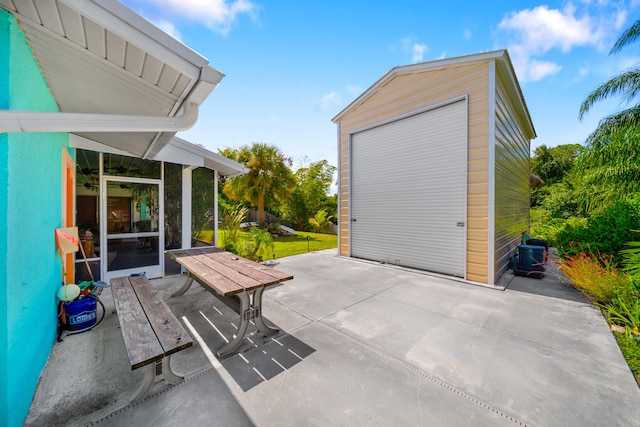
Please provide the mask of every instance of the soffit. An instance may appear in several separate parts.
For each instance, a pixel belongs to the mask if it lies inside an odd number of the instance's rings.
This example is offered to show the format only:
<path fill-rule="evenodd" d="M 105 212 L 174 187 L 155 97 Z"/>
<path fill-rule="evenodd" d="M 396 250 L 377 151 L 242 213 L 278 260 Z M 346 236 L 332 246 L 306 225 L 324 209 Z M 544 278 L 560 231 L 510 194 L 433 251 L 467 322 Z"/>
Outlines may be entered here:
<path fill-rule="evenodd" d="M 151 116 L 173 116 L 187 99 L 199 80 L 204 67 L 208 68 L 207 60 L 170 37 L 116 1 L 107 0 L 0 0 L 0 6 L 14 14 L 61 112 L 140 115 Z M 160 139 L 166 142 L 171 138 L 158 133 L 111 133 L 102 132 L 78 134 L 136 156 L 152 156 L 163 147 L 154 147 Z M 201 102 L 216 85 L 212 85 L 207 93 L 190 102 Z"/>

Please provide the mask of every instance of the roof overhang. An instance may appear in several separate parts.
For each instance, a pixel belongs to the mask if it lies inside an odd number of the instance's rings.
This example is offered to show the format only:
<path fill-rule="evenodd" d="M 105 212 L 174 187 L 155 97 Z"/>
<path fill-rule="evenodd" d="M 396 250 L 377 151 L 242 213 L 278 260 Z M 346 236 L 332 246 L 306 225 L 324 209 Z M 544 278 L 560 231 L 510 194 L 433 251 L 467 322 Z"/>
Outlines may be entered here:
<path fill-rule="evenodd" d="M 1 119 L 33 123 L 35 127 L 30 131 L 45 131 L 46 123 L 57 122 L 55 131 L 66 131 L 136 157 L 152 159 L 167 145 L 176 132 L 192 126 L 196 119 L 199 106 L 223 78 L 223 74 L 208 65 L 207 60 L 115 0 L 0 0 L 0 7 L 13 14 L 22 30 L 61 113 L 60 117 L 38 116 L 36 112 L 0 112 Z M 38 130 L 38 121 L 44 130 Z"/>
<path fill-rule="evenodd" d="M 177 137 L 173 137 L 170 141 L 158 154 L 154 159 L 174 163 L 186 165 L 204 167 L 217 171 L 220 175 L 228 178 L 248 173 L 249 171 L 245 166 L 233 160 Z"/>
<path fill-rule="evenodd" d="M 495 61 L 497 71 L 503 80 L 507 83 L 509 94 L 514 101 L 522 119 L 528 137 L 532 139 L 537 136 L 525 101 L 507 50 L 500 50 L 490 52 L 444 59 L 434 61 L 395 67 L 390 70 L 333 118 L 332 122 L 337 123 L 346 115 L 358 107 L 394 78 L 404 75 L 448 68 Z"/>
<path fill-rule="evenodd" d="M 174 136 L 167 143 L 159 153 L 154 156 L 153 160 L 162 161 L 188 166 L 203 167 L 217 171 L 221 176 L 228 177 L 232 177 L 244 174 L 249 171 L 245 166 L 233 160 L 182 139 Z M 71 147 L 94 151 L 128 156 L 128 153 L 96 142 L 76 135 L 72 135 L 70 141 Z"/>

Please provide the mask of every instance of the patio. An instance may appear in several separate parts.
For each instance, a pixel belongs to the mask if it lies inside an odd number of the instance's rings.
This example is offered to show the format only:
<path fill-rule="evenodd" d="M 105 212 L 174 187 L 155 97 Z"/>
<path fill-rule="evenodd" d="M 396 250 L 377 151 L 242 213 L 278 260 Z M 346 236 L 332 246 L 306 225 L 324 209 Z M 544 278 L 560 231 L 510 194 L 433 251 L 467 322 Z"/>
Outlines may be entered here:
<path fill-rule="evenodd" d="M 157 385 L 149 397 L 134 405 L 126 405 L 142 377 L 142 371 L 131 372 L 109 289 L 102 294 L 107 313 L 101 324 L 89 332 L 67 337 L 54 348 L 35 395 L 26 426 L 49 425 L 191 425 L 548 425 L 633 425 L 640 417 L 640 391 L 602 315 L 579 293 L 563 282 L 550 264 L 543 279 L 539 280 L 509 275 L 504 291 L 394 267 L 337 257 L 335 249 L 280 259 L 277 268 L 295 275 L 293 280 L 265 291 L 264 316 L 282 331 L 275 337 L 255 338 L 245 343 L 241 353 L 218 359 L 212 355 L 235 330 L 230 322 L 238 316 L 198 285 L 180 297 L 168 297 L 183 284 L 183 276 L 152 280 L 152 284 L 178 318 L 185 318 L 203 341 L 175 355 L 172 365 L 176 371 L 186 374 L 188 380 L 175 386 Z"/>

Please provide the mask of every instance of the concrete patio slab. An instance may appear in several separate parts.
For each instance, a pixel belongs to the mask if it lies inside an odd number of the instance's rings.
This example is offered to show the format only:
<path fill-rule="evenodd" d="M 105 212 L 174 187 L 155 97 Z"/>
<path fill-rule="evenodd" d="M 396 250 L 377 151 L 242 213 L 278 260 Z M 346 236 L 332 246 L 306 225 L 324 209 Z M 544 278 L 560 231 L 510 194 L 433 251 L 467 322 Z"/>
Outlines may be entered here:
<path fill-rule="evenodd" d="M 534 426 L 635 425 L 640 417 L 640 391 L 602 315 L 549 264 L 543 280 L 508 275 L 504 291 L 405 269 L 339 257 L 331 250 L 280 259 L 276 268 L 294 274 L 294 279 L 265 292 L 263 311 L 268 322 L 280 328 L 280 333 L 270 337 L 250 335 L 237 354 L 217 359 L 211 354 L 233 335 L 238 315 L 197 285 L 180 297 L 170 297 L 185 279 L 180 277 L 152 280 L 153 287 L 181 321 L 188 323 L 197 337 L 195 346 L 177 354 L 171 362 L 175 370 L 186 375 L 187 380 L 175 386 L 156 384 L 151 395 L 136 405 L 126 404 L 142 377 L 142 372 L 131 371 L 108 289 L 102 297 L 106 307 L 105 320 L 92 331 L 68 337 L 56 345 L 40 381 L 26 425 L 157 425 L 309 425 L 313 426 L 392 425 L 530 425 Z"/>

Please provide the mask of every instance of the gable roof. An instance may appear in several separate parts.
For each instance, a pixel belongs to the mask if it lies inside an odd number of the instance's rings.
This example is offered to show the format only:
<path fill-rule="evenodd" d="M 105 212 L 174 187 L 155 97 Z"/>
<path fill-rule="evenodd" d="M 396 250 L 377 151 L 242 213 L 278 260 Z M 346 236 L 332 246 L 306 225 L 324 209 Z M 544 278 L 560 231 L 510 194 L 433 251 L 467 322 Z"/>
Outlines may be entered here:
<path fill-rule="evenodd" d="M 516 103 L 516 107 L 524 122 L 527 133 L 530 138 L 535 138 L 536 134 L 528 109 L 509 56 L 506 50 L 495 51 L 414 64 L 395 67 L 390 70 L 334 117 L 332 121 L 337 124 L 341 119 L 367 100 L 390 81 L 399 76 L 435 70 L 439 70 L 458 66 L 462 66 L 495 61 L 497 71 L 507 84 L 507 89 L 511 97 Z"/>
<path fill-rule="evenodd" d="M 98 122 L 92 127 L 74 127 L 73 122 L 85 116 L 64 114 L 60 116 L 63 123 L 70 117 L 68 131 L 137 157 L 154 158 L 177 132 L 194 124 L 199 106 L 223 78 L 223 74 L 208 65 L 207 60 L 115 0 L 0 0 L 0 7 L 13 14 L 23 32 L 44 77 L 58 105 L 60 112 L 86 114 L 104 115 L 105 120 Z M 174 118 L 179 120 L 160 121 L 157 127 L 137 129 L 134 124 L 144 122 L 138 118 Z M 117 120 L 108 120 L 111 114 L 121 115 Z M 132 116 L 125 121 L 122 116 Z M 132 127 L 118 125 L 129 123 Z"/>

